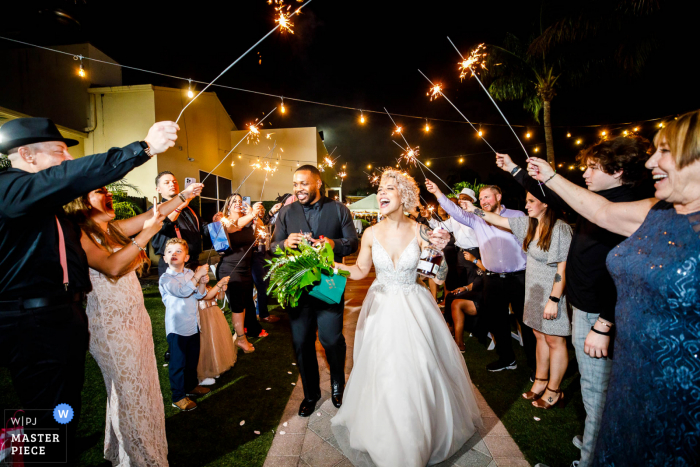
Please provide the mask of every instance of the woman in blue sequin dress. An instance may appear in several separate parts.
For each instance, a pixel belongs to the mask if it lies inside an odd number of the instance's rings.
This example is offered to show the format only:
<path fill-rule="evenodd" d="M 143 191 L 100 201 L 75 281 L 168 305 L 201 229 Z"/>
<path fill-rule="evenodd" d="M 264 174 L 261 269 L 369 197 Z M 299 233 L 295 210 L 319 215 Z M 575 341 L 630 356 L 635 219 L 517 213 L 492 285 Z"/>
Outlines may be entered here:
<path fill-rule="evenodd" d="M 655 179 L 656 198 L 630 203 L 612 203 L 555 175 L 548 162 L 533 158 L 528 169 L 531 176 L 545 182 L 580 214 L 604 228 L 629 237 L 610 252 L 606 262 L 618 290 L 616 313 L 616 353 L 600 432 L 592 466 L 692 466 L 700 463 L 700 308 L 700 146 L 700 110 L 684 115 L 661 130 L 654 139 L 657 149 L 646 164 Z"/>

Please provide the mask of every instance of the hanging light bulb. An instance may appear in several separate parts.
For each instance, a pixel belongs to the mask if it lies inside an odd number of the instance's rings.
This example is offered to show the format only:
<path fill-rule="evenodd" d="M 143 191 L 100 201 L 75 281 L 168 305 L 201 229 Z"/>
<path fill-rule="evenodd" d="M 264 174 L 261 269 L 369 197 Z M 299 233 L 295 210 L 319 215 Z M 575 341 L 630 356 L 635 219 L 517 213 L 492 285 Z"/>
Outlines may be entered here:
<path fill-rule="evenodd" d="M 362 124 L 366 123 L 364 122 L 366 121 L 362 111 L 361 109 L 361 113 L 360 122 Z"/>
<path fill-rule="evenodd" d="M 478 134 L 481 138 L 483 135 L 483 131 L 481 129 L 478 131 Z"/>
<path fill-rule="evenodd" d="M 577 139 L 576 141 L 576 145 L 580 145 L 582 142 L 582 140 L 581 139 Z"/>
<path fill-rule="evenodd" d="M 658 125 L 659 128 L 663 128 L 664 125 L 663 122 L 660 122 Z"/>
<path fill-rule="evenodd" d="M 634 132 L 638 132 L 639 130 L 638 126 L 637 128 L 636 126 L 633 130 Z"/>
<path fill-rule="evenodd" d="M 424 129 L 425 132 L 429 132 L 430 131 L 430 127 L 427 118 L 426 121 Z"/>
<path fill-rule="evenodd" d="M 368 171 L 369 170 L 372 168 L 371 164 L 368 164 L 367 167 Z"/>
<path fill-rule="evenodd" d="M 539 148 L 537 147 L 535 147 L 534 150 L 534 152 L 537 152 L 535 153 L 539 152 Z"/>
<path fill-rule="evenodd" d="M 567 132 L 567 138 L 570 138 L 571 137 L 571 133 L 569 132 Z"/>
<path fill-rule="evenodd" d="M 427 161 L 426 164 L 428 166 L 432 165 L 431 164 L 431 161 Z"/>
<path fill-rule="evenodd" d="M 81 59 L 80 67 L 78 73 L 81 78 L 83 78 L 86 76 L 86 72 L 85 72 Z"/>
<path fill-rule="evenodd" d="M 194 94 L 191 87 L 192 80 L 190 79 L 188 79 L 189 84 L 188 86 L 188 90 L 187 94 L 189 98 L 193 98 L 194 96 Z"/>
<path fill-rule="evenodd" d="M 285 109 L 283 97 L 281 97 L 281 105 L 280 109 L 281 113 L 285 113 L 286 111 L 286 107 Z"/>
<path fill-rule="evenodd" d="M 531 133 L 528 131 L 525 136 L 526 136 L 527 140 L 528 139 L 531 137 Z"/>
<path fill-rule="evenodd" d="M 604 129 L 601 133 L 602 136 L 606 136 L 607 134 L 607 133 Z"/>
<path fill-rule="evenodd" d="M 627 136 L 629 132 L 627 131 L 629 130 L 624 130 L 623 133 L 626 137 Z"/>
<path fill-rule="evenodd" d="M 296 166 L 299 167 L 300 165 L 300 164 L 297 160 Z"/>
<path fill-rule="evenodd" d="M 462 162 L 463 164 L 464 159 L 460 157 L 458 162 L 461 164 Z"/>
<path fill-rule="evenodd" d="M 558 165 L 559 168 L 563 167 L 563 163 L 561 163 L 559 164 Z"/>

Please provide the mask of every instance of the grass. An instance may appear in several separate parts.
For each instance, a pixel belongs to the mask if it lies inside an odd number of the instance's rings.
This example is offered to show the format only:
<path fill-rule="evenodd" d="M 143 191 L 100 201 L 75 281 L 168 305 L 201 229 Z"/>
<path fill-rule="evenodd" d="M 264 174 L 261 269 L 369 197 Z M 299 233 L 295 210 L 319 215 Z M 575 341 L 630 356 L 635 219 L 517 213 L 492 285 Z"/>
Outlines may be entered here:
<path fill-rule="evenodd" d="M 583 434 L 583 424 L 585 413 L 581 398 L 579 378 L 573 348 L 569 346 L 569 367 L 561 386 L 565 394 L 566 405 L 548 410 L 537 409 L 528 401 L 522 399 L 521 394 L 529 390 L 532 384 L 529 379 L 530 371 L 527 365 L 523 349 L 514 341 L 514 346 L 518 366 L 516 370 L 509 370 L 493 373 L 486 370 L 485 365 L 497 359 L 495 351 L 488 351 L 474 338 L 465 338 L 466 351 L 464 355 L 473 382 L 504 425 L 529 462 L 534 465 L 540 462 L 552 467 L 570 466 L 572 461 L 580 459 L 580 451 L 572 445 L 572 440 L 576 435 Z"/>
<path fill-rule="evenodd" d="M 238 360 L 233 369 L 222 375 L 212 387 L 212 393 L 199 399 L 199 407 L 191 412 L 182 412 L 171 406 L 171 394 L 168 377 L 168 368 L 163 366 L 163 355 L 167 348 L 164 324 L 165 311 L 156 285 L 144 288 L 144 301 L 151 317 L 156 356 L 165 409 L 168 455 L 170 466 L 262 466 L 273 439 L 274 433 L 293 388 L 291 383 L 297 381 L 298 375 L 297 367 L 292 365 L 295 359 L 292 347 L 287 313 L 278 314 L 282 319 L 273 325 L 263 324 L 270 336 L 252 340 L 257 350 L 252 354 L 238 353 Z M 110 466 L 103 456 L 105 420 L 106 392 L 101 372 L 93 358 L 87 354 L 85 386 L 82 394 L 83 406 L 78 433 L 81 455 L 80 466 Z M 19 402 L 6 369 L 0 370 L 0 389 L 5 407 L 20 407 Z M 225 314 L 230 323 L 230 311 Z"/>

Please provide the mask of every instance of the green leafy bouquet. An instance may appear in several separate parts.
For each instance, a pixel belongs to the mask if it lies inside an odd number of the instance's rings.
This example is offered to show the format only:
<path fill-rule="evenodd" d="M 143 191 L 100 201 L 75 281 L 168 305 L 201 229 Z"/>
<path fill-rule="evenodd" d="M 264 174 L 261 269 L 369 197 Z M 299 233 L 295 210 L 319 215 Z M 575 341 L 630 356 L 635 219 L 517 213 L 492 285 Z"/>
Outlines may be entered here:
<path fill-rule="evenodd" d="M 334 256 L 331 246 L 327 243 L 322 247 L 315 247 L 305 242 L 298 244 L 298 249 L 285 248 L 284 251 L 278 246 L 275 252 L 276 258 L 267 261 L 270 269 L 265 279 L 270 278 L 270 285 L 267 292 L 274 294 L 282 307 L 296 307 L 301 296 L 304 292 L 321 282 L 321 275 L 333 276 L 337 274 L 347 277 L 351 274 L 347 271 L 335 269 Z"/>

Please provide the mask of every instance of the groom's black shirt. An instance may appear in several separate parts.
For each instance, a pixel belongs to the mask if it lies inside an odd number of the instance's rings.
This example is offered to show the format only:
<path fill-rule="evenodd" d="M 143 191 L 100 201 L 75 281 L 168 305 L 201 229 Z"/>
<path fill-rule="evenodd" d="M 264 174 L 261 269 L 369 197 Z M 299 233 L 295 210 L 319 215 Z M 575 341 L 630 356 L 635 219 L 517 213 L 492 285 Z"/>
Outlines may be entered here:
<path fill-rule="evenodd" d="M 303 205 L 297 201 L 281 209 L 277 218 L 271 248 L 274 253 L 278 245 L 282 248 L 285 241 L 291 233 L 298 233 L 308 231 L 312 232 L 313 238 L 317 239 L 323 236 L 334 241 L 335 246 L 333 250 L 336 262 L 340 262 L 344 256 L 348 256 L 357 250 L 359 242 L 350 212 L 346 206 L 341 203 L 324 196 L 317 202 L 310 205 Z"/>

